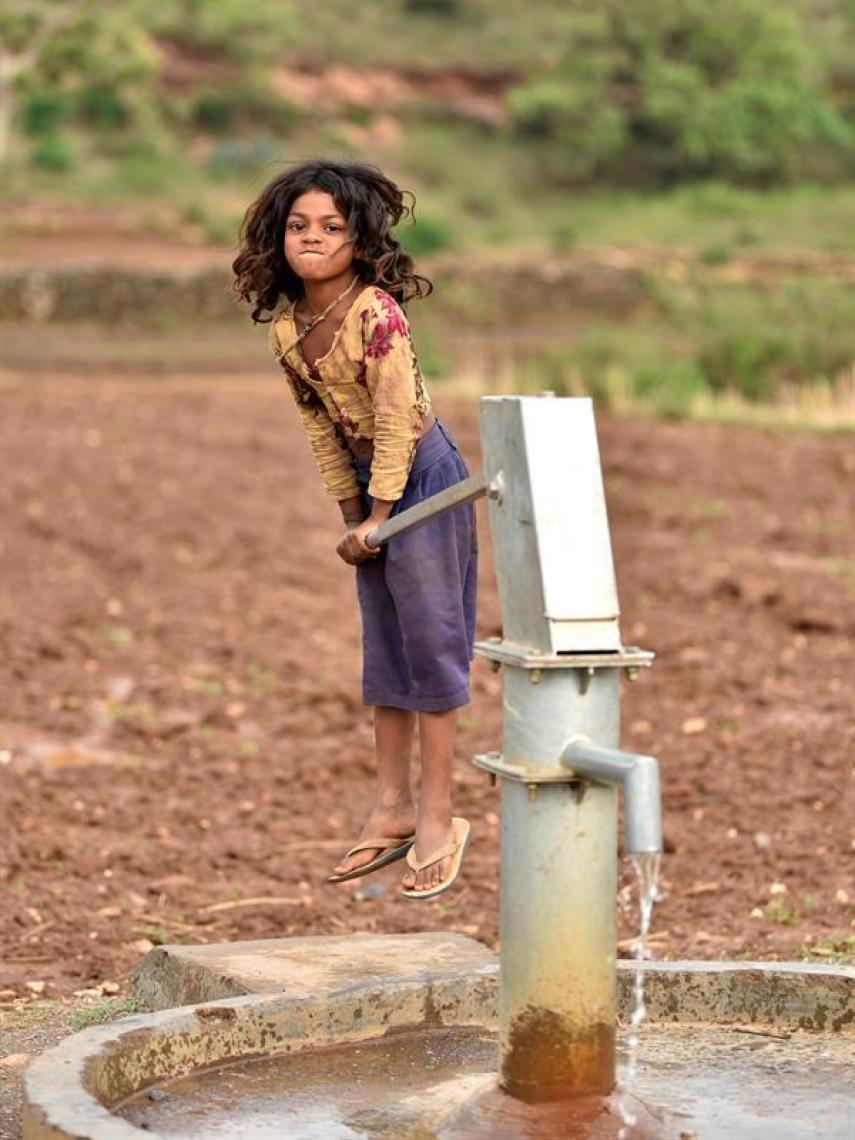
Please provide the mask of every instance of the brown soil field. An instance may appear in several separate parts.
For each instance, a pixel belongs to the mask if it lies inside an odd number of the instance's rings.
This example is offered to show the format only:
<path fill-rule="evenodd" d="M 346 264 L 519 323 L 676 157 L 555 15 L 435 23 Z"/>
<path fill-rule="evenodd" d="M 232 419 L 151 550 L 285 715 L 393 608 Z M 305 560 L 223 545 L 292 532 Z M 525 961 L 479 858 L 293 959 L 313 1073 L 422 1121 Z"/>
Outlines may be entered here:
<path fill-rule="evenodd" d="M 397 869 L 341 887 L 326 886 L 323 877 L 359 830 L 372 797 L 371 717 L 359 700 L 359 627 L 352 571 L 336 558 L 337 512 L 323 494 L 290 401 L 272 369 L 263 375 L 164 378 L 6 374 L 0 389 L 2 591 L 0 601 L 0 1003 L 34 991 L 56 998 L 110 980 L 120 984 L 151 943 L 216 941 L 324 933 L 449 929 L 497 943 L 498 794 L 468 761 L 473 753 L 501 747 L 500 677 L 476 661 L 472 702 L 461 718 L 455 809 L 472 820 L 474 837 L 459 886 L 436 901 L 412 904 L 396 897 Z M 625 691 L 623 742 L 662 760 L 667 842 L 652 944 L 658 957 L 829 958 L 853 937 L 852 639 L 855 634 L 855 456 L 851 437 L 600 418 L 600 438 L 627 642 L 656 650 L 655 667 Z M 477 402 L 439 398 L 438 408 L 478 467 Z M 484 511 L 479 635 L 498 634 L 500 622 Z M 620 940 L 627 956 L 635 919 L 619 907 Z"/>

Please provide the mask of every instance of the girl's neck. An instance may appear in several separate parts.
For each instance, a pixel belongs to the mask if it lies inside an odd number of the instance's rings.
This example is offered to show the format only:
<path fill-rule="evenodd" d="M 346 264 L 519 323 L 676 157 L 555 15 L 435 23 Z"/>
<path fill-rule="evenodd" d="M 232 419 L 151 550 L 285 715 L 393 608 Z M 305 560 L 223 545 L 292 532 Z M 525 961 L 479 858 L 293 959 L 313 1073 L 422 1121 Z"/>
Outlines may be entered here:
<path fill-rule="evenodd" d="M 313 313 L 319 313 L 334 301 L 339 295 L 353 284 L 355 289 L 356 274 L 351 270 L 344 274 L 321 282 L 304 281 L 304 294 L 306 302 Z M 352 297 L 354 289 L 348 295 Z"/>

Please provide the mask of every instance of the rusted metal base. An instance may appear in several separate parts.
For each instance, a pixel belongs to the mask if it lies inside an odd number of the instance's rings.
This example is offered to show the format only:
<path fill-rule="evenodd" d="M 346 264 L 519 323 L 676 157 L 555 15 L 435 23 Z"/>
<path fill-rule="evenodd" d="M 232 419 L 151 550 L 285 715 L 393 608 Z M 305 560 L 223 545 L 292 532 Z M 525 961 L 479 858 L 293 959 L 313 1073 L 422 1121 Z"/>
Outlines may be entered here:
<path fill-rule="evenodd" d="M 518 1013 L 509 1028 L 509 1035 L 501 1057 L 500 1085 L 509 1094 L 529 1103 L 563 1100 L 589 1094 L 607 1095 L 615 1086 L 615 1023 L 590 1025 L 578 1028 L 551 1009 L 528 1007 Z"/>

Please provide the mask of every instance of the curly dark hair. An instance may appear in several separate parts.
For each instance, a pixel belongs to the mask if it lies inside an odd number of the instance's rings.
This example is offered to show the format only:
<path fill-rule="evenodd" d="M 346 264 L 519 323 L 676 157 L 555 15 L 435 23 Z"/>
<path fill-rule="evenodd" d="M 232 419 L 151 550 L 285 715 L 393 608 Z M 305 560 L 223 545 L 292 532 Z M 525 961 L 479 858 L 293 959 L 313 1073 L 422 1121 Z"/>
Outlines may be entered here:
<path fill-rule="evenodd" d="M 234 287 L 241 299 L 253 305 L 252 318 L 256 323 L 269 321 L 281 295 L 296 301 L 303 293 L 302 283 L 284 257 L 284 229 L 294 200 L 312 188 L 329 193 L 347 221 L 356 251 L 353 264 L 359 279 L 367 285 L 376 284 L 388 292 L 400 303 L 430 294 L 432 282 L 414 271 L 413 260 L 392 235 L 391 228 L 406 217 L 414 217 L 415 197 L 408 191 L 403 191 L 375 167 L 362 163 L 314 159 L 288 169 L 272 180 L 247 210 L 240 232 L 240 251 L 231 265 L 235 274 Z"/>

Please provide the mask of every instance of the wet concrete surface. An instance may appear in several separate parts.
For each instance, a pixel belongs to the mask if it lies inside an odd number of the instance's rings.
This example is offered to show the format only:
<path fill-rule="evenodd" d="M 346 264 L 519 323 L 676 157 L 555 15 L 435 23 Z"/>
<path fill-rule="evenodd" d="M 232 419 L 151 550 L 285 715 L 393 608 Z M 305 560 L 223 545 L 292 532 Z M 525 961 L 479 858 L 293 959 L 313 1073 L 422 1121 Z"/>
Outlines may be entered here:
<path fill-rule="evenodd" d="M 574 1105 L 523 1105 L 496 1089 L 497 1037 L 477 1028 L 405 1032 L 365 1044 L 278 1056 L 212 1069 L 141 1092 L 114 1111 L 129 1121 L 164 1137 L 246 1140 L 386 1140 L 471 1140 L 488 1137 L 492 1140 L 597 1140 L 618 1136 L 623 1125 L 621 1108 L 634 1114 L 639 1122 L 625 1132 L 627 1139 L 684 1137 L 699 1140 L 848 1140 L 855 1136 L 855 1045 L 851 1037 L 830 1038 L 807 1034 L 775 1034 L 729 1028 L 651 1027 L 641 1035 L 639 1069 L 633 1090 L 598 1101 L 591 1097 Z"/>

